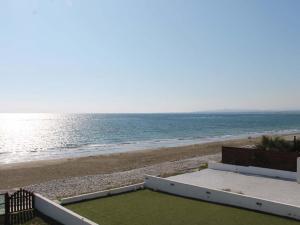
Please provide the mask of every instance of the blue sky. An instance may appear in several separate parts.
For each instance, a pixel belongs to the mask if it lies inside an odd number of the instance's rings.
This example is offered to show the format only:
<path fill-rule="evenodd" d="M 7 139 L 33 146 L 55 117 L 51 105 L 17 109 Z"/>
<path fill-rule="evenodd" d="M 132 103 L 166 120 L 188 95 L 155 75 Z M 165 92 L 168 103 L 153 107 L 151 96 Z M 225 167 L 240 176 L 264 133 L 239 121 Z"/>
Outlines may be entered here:
<path fill-rule="evenodd" d="M 296 0 L 204 0 L 109 0 L 105 1 L 97 0 L 0 0 L 0 112 L 185 112 L 227 109 L 252 110 L 300 110 L 300 1 Z"/>

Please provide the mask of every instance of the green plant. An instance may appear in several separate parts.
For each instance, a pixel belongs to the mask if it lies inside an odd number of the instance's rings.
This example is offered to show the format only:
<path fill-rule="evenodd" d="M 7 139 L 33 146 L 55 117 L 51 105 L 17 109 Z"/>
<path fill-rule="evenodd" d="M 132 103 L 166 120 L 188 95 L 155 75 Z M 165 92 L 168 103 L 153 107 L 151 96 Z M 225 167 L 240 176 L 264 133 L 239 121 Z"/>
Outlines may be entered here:
<path fill-rule="evenodd" d="M 261 142 L 261 143 L 256 146 L 259 149 L 269 151 L 276 151 L 291 152 L 300 151 L 300 141 L 298 140 L 292 141 L 288 141 L 280 137 L 274 137 L 263 136 Z"/>
<path fill-rule="evenodd" d="M 199 170 L 206 169 L 208 168 L 208 163 L 204 163 L 200 165 Z"/>

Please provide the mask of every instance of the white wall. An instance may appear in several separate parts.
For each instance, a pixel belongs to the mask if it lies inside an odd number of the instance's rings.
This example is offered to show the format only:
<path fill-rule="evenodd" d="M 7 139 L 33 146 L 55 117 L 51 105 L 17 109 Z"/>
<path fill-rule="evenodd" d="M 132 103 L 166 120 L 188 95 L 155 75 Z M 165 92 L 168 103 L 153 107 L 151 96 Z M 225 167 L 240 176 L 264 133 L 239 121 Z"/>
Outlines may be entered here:
<path fill-rule="evenodd" d="M 208 168 L 218 170 L 235 172 L 240 173 L 251 174 L 264 176 L 276 178 L 281 178 L 285 179 L 296 180 L 297 174 L 296 172 L 287 171 L 271 169 L 258 167 L 248 166 L 241 166 L 229 164 L 225 164 L 216 162 L 209 162 L 208 164 Z M 299 167 L 299 162 L 298 165 Z"/>
<path fill-rule="evenodd" d="M 124 193 L 141 189 L 144 187 L 144 183 L 138 183 L 140 184 L 136 184 L 122 187 L 118 188 L 111 189 L 103 191 L 96 192 L 80 195 L 72 197 L 64 198 L 61 200 L 61 204 L 68 204 L 82 201 L 87 200 L 103 197 L 113 195 Z"/>
<path fill-rule="evenodd" d="M 297 182 L 300 183 L 300 157 L 298 157 L 297 160 Z"/>
<path fill-rule="evenodd" d="M 267 200 L 255 198 L 244 195 L 229 192 L 190 185 L 172 181 L 162 178 L 150 176 L 147 176 L 145 180 L 145 187 L 147 188 L 181 196 L 219 203 L 231 205 L 254 210 L 275 214 L 292 218 L 300 220 L 300 208 L 290 205 L 280 203 L 276 202 L 272 202 Z"/>
<path fill-rule="evenodd" d="M 97 225 L 97 223 L 95 223 L 73 212 L 54 202 L 36 193 L 34 199 L 35 203 L 35 207 L 38 211 L 47 216 L 65 225 Z"/>

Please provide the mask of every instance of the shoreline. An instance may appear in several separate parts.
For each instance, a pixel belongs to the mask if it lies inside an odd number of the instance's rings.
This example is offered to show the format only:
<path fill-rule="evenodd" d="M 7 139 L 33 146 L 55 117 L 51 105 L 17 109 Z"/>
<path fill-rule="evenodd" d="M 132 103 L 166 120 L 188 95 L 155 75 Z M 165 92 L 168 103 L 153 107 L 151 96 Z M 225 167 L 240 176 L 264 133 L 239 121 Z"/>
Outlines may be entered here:
<path fill-rule="evenodd" d="M 8 189 L 42 183 L 53 180 L 92 175 L 108 174 L 136 169 L 166 162 L 173 162 L 198 157 L 217 154 L 221 153 L 221 146 L 226 145 L 239 146 L 252 145 L 261 139 L 258 137 L 249 139 L 248 138 L 207 143 L 184 146 L 164 148 L 153 150 L 134 151 L 122 153 L 115 153 L 111 154 L 77 158 L 73 158 L 54 160 L 47 160 L 13 164 L 1 165 L 0 168 L 0 178 L 3 182 L 0 183 L 0 189 Z M 281 136 L 290 139 L 296 134 L 280 135 Z"/>
<path fill-rule="evenodd" d="M 258 138 L 264 135 L 269 136 L 286 136 L 299 135 L 300 132 L 296 130 L 283 130 L 279 131 L 257 133 L 253 133 L 234 135 L 226 135 L 206 137 L 191 139 L 180 138 L 178 139 L 161 139 L 155 140 L 139 141 L 110 144 L 94 144 L 78 146 L 65 151 L 64 153 L 53 155 L 41 152 L 39 156 L 34 154 L 28 153 L 26 157 L 19 159 L 15 156 L 9 159 L 4 158 L 7 156 L 0 154 L 0 169 L 8 166 L 8 167 L 20 164 L 21 165 L 25 165 L 28 163 L 36 163 L 43 162 L 45 163 L 53 161 L 62 161 L 70 159 L 75 159 L 91 157 L 103 156 L 115 154 L 129 153 L 139 151 L 151 151 L 169 148 L 183 147 L 202 144 L 206 144 L 218 142 L 224 142 L 245 139 L 251 138 L 253 139 Z"/>
<path fill-rule="evenodd" d="M 158 153 L 162 151 L 170 151 L 174 150 L 181 151 L 185 149 L 193 149 L 198 147 L 214 145 L 223 144 L 232 144 L 237 145 L 242 142 L 242 143 L 247 142 L 247 144 L 254 144 L 262 135 L 255 137 L 252 136 L 250 140 L 248 137 L 236 138 L 228 139 L 213 141 L 198 142 L 198 143 L 182 145 L 168 147 L 148 148 L 146 149 L 132 150 L 121 152 L 110 153 L 102 154 L 98 154 L 86 156 L 80 156 L 60 158 L 46 159 L 37 160 L 20 162 L 10 163 L 6 163 L 0 164 L 0 170 L 13 169 L 32 167 L 41 167 L 49 165 L 54 165 L 72 161 L 77 161 L 88 160 L 92 158 L 94 159 L 101 158 L 107 158 L 119 156 L 136 155 L 140 155 L 145 154 L 145 155 Z M 289 136 L 292 134 L 282 135 L 277 136 Z"/>
<path fill-rule="evenodd" d="M 0 162 L 0 169 L 19 167 L 26 167 L 30 164 L 43 165 L 60 163 L 61 162 L 68 161 L 74 159 L 81 159 L 95 157 L 105 156 L 109 156 L 117 154 L 127 154 L 138 152 L 160 151 L 160 150 L 172 148 L 183 148 L 198 145 L 204 145 L 212 143 L 217 143 L 224 142 L 224 143 L 237 141 L 242 140 L 250 139 L 254 140 L 261 137 L 265 135 L 268 136 L 278 136 L 282 137 L 291 138 L 295 135 L 299 135 L 300 137 L 300 132 L 293 131 L 295 132 L 288 131 L 290 132 L 272 132 L 260 133 L 249 135 L 244 134 L 242 135 L 231 136 L 210 137 L 198 139 L 178 139 L 178 141 L 175 145 L 175 142 L 171 144 L 168 139 L 159 141 L 160 142 L 164 142 L 168 144 L 162 146 L 142 147 L 144 145 L 137 146 L 133 146 L 125 148 L 122 150 L 116 150 L 115 152 L 101 153 L 102 152 L 88 155 L 80 154 L 72 156 L 67 156 L 55 157 L 48 159 L 38 159 L 15 162 L 4 163 Z"/>

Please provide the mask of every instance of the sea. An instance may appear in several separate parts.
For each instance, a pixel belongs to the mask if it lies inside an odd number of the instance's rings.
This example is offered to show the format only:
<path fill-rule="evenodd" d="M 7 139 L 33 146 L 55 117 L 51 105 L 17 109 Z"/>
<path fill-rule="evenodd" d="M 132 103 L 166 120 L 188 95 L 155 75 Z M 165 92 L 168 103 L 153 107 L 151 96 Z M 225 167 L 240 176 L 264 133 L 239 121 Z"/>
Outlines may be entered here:
<path fill-rule="evenodd" d="M 188 145 L 192 144 L 259 136 L 263 134 L 287 134 L 300 133 L 300 112 L 286 112 L 250 113 L 244 112 L 242 113 L 175 113 L 153 114 L 32 114 L 6 113 L 0 114 L 0 164 L 6 164 L 32 161 L 97 155 L 132 151 L 137 150 L 154 149 Z"/>

